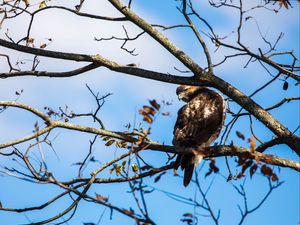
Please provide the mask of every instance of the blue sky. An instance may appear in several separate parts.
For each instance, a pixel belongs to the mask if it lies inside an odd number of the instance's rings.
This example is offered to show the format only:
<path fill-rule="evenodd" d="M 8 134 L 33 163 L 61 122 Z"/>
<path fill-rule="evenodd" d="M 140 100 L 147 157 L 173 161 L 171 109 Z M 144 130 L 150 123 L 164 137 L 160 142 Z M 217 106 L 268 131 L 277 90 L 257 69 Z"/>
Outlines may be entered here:
<path fill-rule="evenodd" d="M 158 82 L 115 73 L 102 68 L 75 77 L 62 79 L 48 78 L 13 78 L 0 81 L 0 100 L 14 100 L 16 90 L 24 90 L 19 101 L 42 110 L 46 106 L 56 109 L 61 106 L 67 105 L 76 112 L 88 112 L 95 107 L 94 100 L 85 86 L 86 83 L 99 94 L 114 93 L 107 100 L 100 112 L 100 117 L 109 130 L 125 130 L 125 124 L 142 120 L 137 114 L 138 109 L 150 99 L 164 100 L 174 102 L 165 110 L 171 112 L 171 117 L 160 117 L 153 123 L 151 138 L 170 145 L 177 111 L 182 104 L 178 101 L 175 93 L 176 85 Z M 54 41 L 47 49 L 53 50 L 91 54 L 99 54 L 124 64 L 135 63 L 144 68 L 165 72 L 175 73 L 174 66 L 184 70 L 183 65 L 179 63 L 156 43 L 146 36 L 134 43 L 129 43 L 127 47 L 135 47 L 139 56 L 133 57 L 119 49 L 121 43 L 111 42 L 95 42 L 93 37 L 107 37 L 123 34 L 121 23 L 116 24 L 76 17 L 62 11 L 50 10 L 44 15 L 39 16 L 33 26 L 32 35 L 38 43 L 44 43 L 46 38 L 52 37 Z M 299 174 L 288 169 L 281 169 L 279 173 L 280 180 L 286 182 L 275 191 L 259 211 L 249 216 L 244 224 L 270 224 L 274 225 L 291 224 L 299 224 Z M 57 178 L 66 180 L 77 175 L 77 167 L 71 164 L 82 160 L 88 150 L 88 144 L 92 136 L 69 131 L 57 130 L 50 134 L 58 159 L 49 147 L 43 147 L 49 166 Z M 293 9 L 282 9 L 276 14 L 269 11 L 258 10 L 254 17 L 261 23 L 260 29 L 264 35 L 274 41 L 282 30 L 285 34 L 284 38 L 278 46 L 279 50 L 295 50 L 295 54 L 299 56 L 299 19 L 299 5 L 295 5 Z M 1 176 L 0 200 L 5 207 L 27 207 L 42 203 L 61 191 L 57 188 L 49 185 L 27 183 L 14 178 Z M 199 172 L 203 187 L 207 187 L 214 178 L 214 184 L 208 196 L 215 210 L 221 209 L 221 224 L 235 224 L 240 217 L 237 204 L 242 204 L 242 200 L 233 189 L 231 184 L 225 181 L 220 174 L 204 178 L 207 168 L 206 164 Z M 248 95 L 272 78 L 256 62 L 252 63 L 245 69 L 243 68 L 248 58 L 232 60 L 215 70 L 216 74 L 234 85 Z M 159 190 L 146 197 L 151 218 L 159 224 L 181 224 L 180 219 L 183 213 L 191 212 L 204 213 L 190 206 L 176 202 Z M 133 10 L 151 23 L 170 25 L 184 22 L 175 7 L 180 3 L 170 0 L 133 1 Z M 0 114 L 0 143 L 31 133 L 37 119 L 28 113 L 13 109 Z M 198 2 L 194 4 L 199 11 L 214 27 L 215 31 L 221 35 L 227 35 L 237 27 L 236 14 L 229 10 L 211 10 L 206 3 Z M 0 224 L 22 224 L 52 216 L 70 204 L 69 200 L 64 199 L 55 206 L 51 206 L 44 211 L 22 214 L 0 212 Z M 205 58 L 192 33 L 182 29 L 163 32 L 175 44 L 193 57 L 201 66 L 205 66 Z M 108 196 L 111 203 L 123 208 L 128 208 L 134 204 L 131 194 L 127 193 L 128 184 L 102 184 L 93 186 L 90 192 Z M 273 105 L 285 97 L 299 96 L 299 86 L 294 86 L 294 81 L 288 80 L 290 84 L 287 91 L 282 90 L 283 81 L 277 81 L 268 89 L 258 94 L 254 98 L 259 104 L 265 107 Z M 170 170 L 158 183 L 153 183 L 154 178 L 144 178 L 145 183 L 158 189 L 165 190 L 188 197 L 194 198 L 196 189 L 194 184 L 184 189 L 181 177 L 175 177 Z M 299 123 L 300 115 L 299 103 L 292 102 L 279 109 L 272 111 L 273 115 L 293 131 Z M 80 202 L 77 213 L 69 224 L 83 224 L 83 222 L 97 222 L 104 208 L 90 203 Z M 258 174 L 251 179 L 247 177 L 246 184 L 250 206 L 258 202 L 267 189 L 266 179 Z M 11 36 L 17 39 L 25 35 L 26 31 L 24 24 L 27 18 L 21 16 L 20 19 L 11 20 L 4 24 L 0 33 L 2 39 L 7 27 Z M 257 28 L 253 20 L 246 24 L 243 39 L 252 49 L 265 48 L 259 37 Z M 77 67 L 78 63 L 42 58 L 39 70 L 64 71 Z M 94 148 L 94 155 L 102 163 L 125 151 L 105 147 L 102 141 L 98 140 Z M 94 2 L 88 1 L 82 10 L 97 14 L 118 15 L 105 1 Z M 109 209 L 106 209 L 101 224 L 133 224 L 133 221 L 115 212 L 111 221 Z M 165 154 L 158 152 L 146 152 L 141 155 L 154 166 L 163 166 L 167 160 Z M 267 152 L 298 161 L 298 157 L 286 147 L 282 145 L 271 149 Z M 263 140 L 269 140 L 273 135 L 258 122 L 254 120 L 254 132 Z M 250 137 L 249 121 L 245 117 L 237 122 L 233 129 L 243 132 L 246 137 Z M 0 47 L 0 53 L 10 54 L 13 59 L 31 59 L 31 56 Z M 228 50 L 213 52 L 214 48 L 210 46 L 214 62 L 221 60 Z M 217 159 L 217 164 L 221 169 L 221 174 L 228 176 L 223 159 Z M 238 140 L 232 131 L 229 141 L 233 140 L 237 145 L 248 146 L 246 142 Z M 12 166 L 16 164 L 1 156 L 0 161 L 1 165 Z M 209 218 L 199 216 L 199 224 L 213 224 Z M 140 30 L 126 22 L 125 27 L 132 31 L 132 36 Z M 99 165 L 95 163 L 88 166 L 85 171 L 86 176 Z M 89 120 L 76 120 L 75 123 L 96 126 Z M 1 72 L 6 70 L 5 61 L 0 57 Z M 239 106 L 231 104 L 231 110 L 238 110 Z M 29 143 L 18 146 L 25 151 Z M 234 159 L 230 160 L 235 171 Z M 242 181 L 233 181 L 236 186 Z M 111 175 L 104 173 L 103 177 Z"/>

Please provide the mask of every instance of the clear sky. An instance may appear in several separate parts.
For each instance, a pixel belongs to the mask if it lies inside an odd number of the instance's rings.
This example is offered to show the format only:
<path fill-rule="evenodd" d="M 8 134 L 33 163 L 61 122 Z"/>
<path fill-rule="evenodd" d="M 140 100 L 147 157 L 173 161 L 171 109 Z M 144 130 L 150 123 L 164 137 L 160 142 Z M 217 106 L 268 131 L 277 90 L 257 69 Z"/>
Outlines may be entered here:
<path fill-rule="evenodd" d="M 170 112 L 170 117 L 160 116 L 153 125 L 151 139 L 171 145 L 173 128 L 177 111 L 182 106 L 175 93 L 176 85 L 153 81 L 112 72 L 103 67 L 76 77 L 59 79 L 51 78 L 36 78 L 26 77 L 0 80 L 0 101 L 15 99 L 15 91 L 25 90 L 18 101 L 42 110 L 46 106 L 57 109 L 66 105 L 76 113 L 89 112 L 95 108 L 95 103 L 85 84 L 101 95 L 112 93 L 100 111 L 100 116 L 108 130 L 125 130 L 126 123 L 137 124 L 142 120 L 137 111 L 150 99 L 163 100 L 173 102 L 164 110 Z M 129 23 L 115 23 L 80 18 L 60 10 L 50 10 L 46 13 L 38 15 L 32 27 L 32 35 L 38 45 L 46 42 L 46 38 L 52 38 L 53 42 L 46 48 L 52 50 L 90 54 L 99 54 L 123 64 L 135 63 L 142 68 L 168 73 L 176 73 L 173 67 L 184 69 L 183 65 L 179 63 L 148 36 L 144 36 L 135 42 L 127 44 L 129 49 L 134 48 L 139 55 L 134 57 L 119 49 L 122 42 L 95 42 L 93 37 L 109 37 L 113 35 L 123 35 L 122 24 L 130 31 L 132 36 L 141 31 Z M 184 189 L 181 177 L 175 177 L 171 170 L 157 183 L 153 183 L 154 177 L 145 178 L 144 182 L 157 190 L 146 196 L 150 217 L 159 224 L 183 224 L 180 220 L 183 213 L 197 213 L 199 224 L 213 224 L 210 218 L 201 216 L 204 212 L 189 205 L 177 202 L 166 195 L 164 190 L 190 198 L 201 199 L 194 184 Z M 284 184 L 273 192 L 271 196 L 259 210 L 247 218 L 244 224 L 294 225 L 299 223 L 299 173 L 288 169 L 275 170 Z M 72 164 L 83 160 L 88 151 L 89 141 L 93 136 L 70 131 L 57 130 L 50 134 L 56 154 L 47 146 L 43 147 L 49 168 L 57 179 L 67 180 L 77 175 L 77 167 Z M 207 195 L 216 213 L 220 208 L 221 215 L 220 224 L 236 224 L 240 217 L 237 204 L 243 204 L 243 200 L 235 191 L 231 184 L 239 186 L 242 181 L 226 182 L 222 175 L 227 176 L 228 172 L 224 164 L 224 159 L 217 159 L 217 164 L 221 170 L 220 174 L 203 177 L 208 170 L 207 165 L 198 168 L 201 184 L 205 189 L 214 179 L 214 184 Z M 278 50 L 295 50 L 295 55 L 299 56 L 299 5 L 293 4 L 294 8 L 288 10 L 282 9 L 277 13 L 261 9 L 256 10 L 254 15 L 259 25 L 260 32 L 273 43 L 281 32 L 285 33 L 284 37 L 278 45 Z M 23 208 L 43 203 L 62 190 L 50 185 L 34 184 L 6 176 L 0 176 L 0 200 L 5 207 Z M 248 67 L 244 68 L 249 58 L 233 59 L 215 70 L 217 75 L 231 83 L 248 95 L 272 78 L 257 62 L 250 63 Z M 179 24 L 185 22 L 176 9 L 180 3 L 172 0 L 149 0 L 139 1 L 135 0 L 131 8 L 150 23 L 169 25 Z M 20 110 L 10 109 L 0 115 L 0 144 L 31 133 L 37 118 Z M 195 1 L 195 8 L 209 21 L 220 36 L 229 35 L 232 40 L 235 36 L 231 32 L 237 28 L 237 13 L 227 9 L 211 9 L 206 2 Z M 89 222 L 97 223 L 103 211 L 105 213 L 100 224 L 133 224 L 133 221 L 113 211 L 113 220 L 110 220 L 110 210 L 100 206 L 85 202 L 80 202 L 77 213 L 69 223 L 77 225 Z M 44 219 L 52 216 L 69 205 L 71 201 L 65 199 L 57 204 L 49 207 L 45 210 L 23 214 L 0 212 L 0 225 L 16 225 Z M 110 202 L 122 208 L 135 207 L 127 183 L 94 185 L 89 193 L 96 193 L 109 197 Z M 201 48 L 190 32 L 183 28 L 164 32 L 169 39 L 186 52 L 202 66 L 205 67 L 205 58 Z M 283 79 L 271 84 L 270 88 L 253 97 L 260 105 L 267 107 L 279 102 L 283 97 L 299 96 L 299 87 L 292 80 L 288 80 L 290 85 L 287 91 L 282 91 Z M 299 103 L 292 102 L 280 109 L 272 111 L 273 115 L 292 131 L 299 125 L 300 114 Z M 257 174 L 252 179 L 246 178 L 247 197 L 251 208 L 262 198 L 268 187 L 266 180 L 262 175 Z M 244 27 L 242 39 L 253 50 L 266 49 L 266 45 L 261 41 L 255 20 L 249 20 Z M 0 37 L 4 38 L 7 27 L 12 38 L 18 39 L 26 35 L 26 26 L 29 21 L 28 17 L 22 16 L 13 20 L 5 21 L 0 32 Z M 102 164 L 125 151 L 113 147 L 107 148 L 99 139 L 93 149 L 95 158 Z M 78 67 L 77 63 L 42 58 L 38 70 L 65 71 Z M 114 16 L 119 14 L 105 1 L 87 1 L 81 11 Z M 234 127 L 228 143 L 232 140 L 238 145 L 248 147 L 248 143 L 237 138 L 234 134 L 236 130 L 241 131 L 247 138 L 251 136 L 248 118 L 241 118 Z M 145 160 L 158 167 L 166 163 L 166 154 L 159 152 L 146 152 L 141 155 Z M 24 60 L 28 63 L 20 66 L 24 69 L 29 67 L 28 61 L 32 56 L 0 47 L 0 54 L 10 54 L 13 60 Z M 276 154 L 285 158 L 298 160 L 297 156 L 284 145 L 270 149 L 268 153 Z M 258 122 L 254 120 L 254 132 L 263 140 L 271 140 L 272 134 Z M 220 49 L 214 53 L 214 47 L 210 46 L 214 62 L 219 62 L 228 51 Z M 0 165 L 20 168 L 14 161 L 0 156 Z M 90 163 L 83 174 L 88 177 L 90 173 L 99 163 Z M 96 126 L 90 120 L 74 120 L 74 123 Z M 7 70 L 4 58 L 0 58 L 0 72 Z M 29 143 L 18 146 L 22 151 L 26 151 Z M 230 159 L 233 171 L 238 170 L 235 166 L 234 159 Z M 237 111 L 239 107 L 231 103 L 231 110 Z M 62 4 L 58 1 L 52 1 L 48 4 Z M 103 177 L 111 175 L 104 173 Z"/>

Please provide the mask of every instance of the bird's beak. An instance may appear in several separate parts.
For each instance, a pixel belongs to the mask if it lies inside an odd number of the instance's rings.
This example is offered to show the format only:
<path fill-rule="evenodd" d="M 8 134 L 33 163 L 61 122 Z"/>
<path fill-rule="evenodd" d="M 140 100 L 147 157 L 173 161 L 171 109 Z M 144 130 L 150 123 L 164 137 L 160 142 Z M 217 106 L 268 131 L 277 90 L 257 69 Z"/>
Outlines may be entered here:
<path fill-rule="evenodd" d="M 181 101 L 183 100 L 184 96 L 181 94 L 178 95 L 178 100 Z"/>
<path fill-rule="evenodd" d="M 188 102 L 189 100 L 186 95 L 187 94 L 182 93 L 178 95 L 179 102 L 180 101 Z"/>

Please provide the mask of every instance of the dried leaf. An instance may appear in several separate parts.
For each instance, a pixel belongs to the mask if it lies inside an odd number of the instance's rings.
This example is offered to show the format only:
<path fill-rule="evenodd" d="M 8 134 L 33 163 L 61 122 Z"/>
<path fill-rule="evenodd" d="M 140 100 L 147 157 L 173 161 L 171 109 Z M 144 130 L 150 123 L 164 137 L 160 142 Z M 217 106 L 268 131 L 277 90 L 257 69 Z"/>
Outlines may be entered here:
<path fill-rule="evenodd" d="M 140 167 L 140 170 L 144 171 L 147 170 L 151 169 L 152 167 L 148 165 L 147 165 Z"/>
<path fill-rule="evenodd" d="M 95 192 L 96 198 L 99 202 L 100 201 L 107 202 L 108 200 L 108 198 L 100 195 L 96 193 Z"/>
<path fill-rule="evenodd" d="M 34 38 L 30 38 L 30 36 L 27 40 L 27 43 L 31 44 L 34 43 Z"/>
<path fill-rule="evenodd" d="M 113 144 L 113 143 L 116 141 L 112 139 L 110 140 L 105 143 L 105 146 L 109 146 Z"/>
<path fill-rule="evenodd" d="M 39 47 L 43 49 L 44 48 L 46 48 L 47 44 L 43 43 L 45 44 L 43 44 Z"/>
<path fill-rule="evenodd" d="M 149 100 L 149 102 L 151 105 L 152 106 L 158 111 L 160 108 L 160 104 L 158 103 L 157 102 L 154 98 L 153 100 Z"/>
<path fill-rule="evenodd" d="M 173 169 L 173 172 L 174 176 L 179 176 L 179 175 L 176 169 Z"/>
<path fill-rule="evenodd" d="M 237 175 L 238 180 L 239 179 L 245 176 L 245 174 L 241 172 Z"/>
<path fill-rule="evenodd" d="M 288 0 L 278 0 L 279 2 L 280 7 L 284 6 L 287 10 L 288 9 L 290 4 Z"/>
<path fill-rule="evenodd" d="M 110 175 L 115 169 L 113 166 L 109 171 Z"/>
<path fill-rule="evenodd" d="M 193 215 L 194 214 L 188 213 L 183 214 L 184 217 L 191 217 L 192 219 Z"/>
<path fill-rule="evenodd" d="M 39 9 L 41 9 L 47 7 L 46 3 L 47 2 L 43 1 L 39 4 Z"/>
<path fill-rule="evenodd" d="M 273 173 L 272 169 L 265 164 L 261 167 L 261 172 L 265 175 L 271 177 Z"/>
<path fill-rule="evenodd" d="M 149 114 L 153 116 L 156 114 L 156 110 L 152 107 L 148 106 L 143 106 L 143 112 L 144 114 L 142 115 L 146 114 L 144 115 L 149 115 Z"/>
<path fill-rule="evenodd" d="M 211 169 L 210 168 L 206 174 L 205 173 L 205 178 L 210 175 L 212 174 L 213 170 Z"/>
<path fill-rule="evenodd" d="M 144 121 L 150 124 L 152 124 L 153 120 L 150 116 L 146 115 L 143 117 L 143 119 Z"/>
<path fill-rule="evenodd" d="M 111 139 L 112 138 L 107 136 L 102 138 L 103 141 L 107 141 Z"/>
<path fill-rule="evenodd" d="M 138 173 L 139 169 L 138 165 L 136 164 L 132 164 L 132 171 L 136 173 Z"/>
<path fill-rule="evenodd" d="M 119 165 L 117 164 L 113 167 L 115 168 L 116 176 L 119 176 L 122 170 L 122 167 Z"/>
<path fill-rule="evenodd" d="M 127 215 L 133 215 L 134 213 L 134 211 L 132 210 L 128 211 L 130 210 L 124 209 L 123 208 L 123 212 Z"/>
<path fill-rule="evenodd" d="M 245 140 L 245 138 L 244 133 L 243 135 L 240 131 L 236 131 L 236 133 L 237 137 L 243 140 Z"/>
<path fill-rule="evenodd" d="M 257 164 L 254 164 L 250 169 L 250 175 L 251 179 L 252 177 L 255 173 L 258 167 Z"/>
<path fill-rule="evenodd" d="M 162 115 L 165 116 L 170 116 L 170 112 L 163 112 Z"/>
<path fill-rule="evenodd" d="M 242 169 L 242 173 L 243 173 L 252 165 L 253 161 L 252 160 L 248 160 L 243 164 Z"/>
<path fill-rule="evenodd" d="M 213 158 L 210 159 L 210 164 L 209 165 L 213 172 L 215 173 L 219 172 L 219 169 L 216 165 L 216 160 Z"/>
<path fill-rule="evenodd" d="M 165 170 L 164 172 L 160 173 L 154 180 L 155 183 L 159 181 L 164 174 L 166 174 Z"/>
<path fill-rule="evenodd" d="M 276 174 L 274 173 L 271 175 L 271 179 L 273 182 L 278 181 L 278 178 Z"/>
<path fill-rule="evenodd" d="M 30 5 L 29 0 L 21 0 L 25 3 L 26 7 L 28 7 Z"/>
<path fill-rule="evenodd" d="M 128 142 L 124 141 L 119 141 L 117 142 L 116 143 L 117 147 L 124 148 L 127 146 Z"/>
<path fill-rule="evenodd" d="M 250 143 L 250 152 L 253 153 L 255 152 L 256 144 L 254 136 L 252 135 Z"/>
<path fill-rule="evenodd" d="M 289 83 L 286 81 L 285 81 L 282 88 L 284 89 L 282 90 L 287 90 L 289 86 Z"/>

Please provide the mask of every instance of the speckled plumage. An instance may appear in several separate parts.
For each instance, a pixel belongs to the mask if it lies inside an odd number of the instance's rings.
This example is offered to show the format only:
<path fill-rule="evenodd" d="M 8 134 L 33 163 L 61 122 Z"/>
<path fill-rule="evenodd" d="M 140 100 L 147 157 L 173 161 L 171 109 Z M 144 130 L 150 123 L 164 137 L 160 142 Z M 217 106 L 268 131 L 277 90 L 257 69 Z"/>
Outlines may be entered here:
<path fill-rule="evenodd" d="M 218 136 L 223 126 L 225 117 L 225 101 L 221 95 L 214 91 L 204 87 L 199 87 L 182 85 L 177 88 L 177 95 L 188 103 L 178 111 L 177 121 L 174 127 L 174 132 L 173 144 L 174 146 L 183 150 L 186 149 L 198 151 L 197 155 L 187 155 L 179 154 L 175 163 L 175 170 L 180 166 L 184 171 L 184 185 L 186 186 L 189 184 L 192 177 L 195 164 L 195 159 L 202 158 L 199 152 L 202 149 L 209 146 Z"/>

